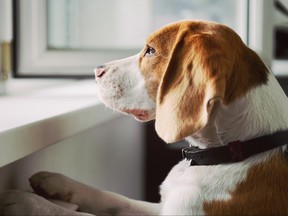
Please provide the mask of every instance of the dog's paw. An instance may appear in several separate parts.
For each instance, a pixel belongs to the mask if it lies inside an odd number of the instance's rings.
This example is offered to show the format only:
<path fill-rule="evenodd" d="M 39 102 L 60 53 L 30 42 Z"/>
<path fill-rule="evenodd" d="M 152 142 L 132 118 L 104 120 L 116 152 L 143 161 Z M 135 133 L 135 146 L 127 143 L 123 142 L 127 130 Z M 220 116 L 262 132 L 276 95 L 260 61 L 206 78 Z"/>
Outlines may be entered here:
<path fill-rule="evenodd" d="M 77 203 L 76 198 L 77 194 L 76 193 L 78 183 L 75 181 L 61 174 L 56 173 L 44 172 L 40 172 L 35 174 L 29 179 L 31 187 L 33 188 L 36 193 L 47 198 L 59 199 L 68 202 Z"/>
<path fill-rule="evenodd" d="M 0 215 L 2 216 L 10 215 L 8 216 L 17 215 L 68 215 L 74 216 L 79 215 L 89 215 L 87 214 L 83 214 L 79 212 L 71 211 L 54 204 L 50 202 L 44 198 L 32 193 L 27 192 L 15 191 L 8 191 L 0 193 Z"/>

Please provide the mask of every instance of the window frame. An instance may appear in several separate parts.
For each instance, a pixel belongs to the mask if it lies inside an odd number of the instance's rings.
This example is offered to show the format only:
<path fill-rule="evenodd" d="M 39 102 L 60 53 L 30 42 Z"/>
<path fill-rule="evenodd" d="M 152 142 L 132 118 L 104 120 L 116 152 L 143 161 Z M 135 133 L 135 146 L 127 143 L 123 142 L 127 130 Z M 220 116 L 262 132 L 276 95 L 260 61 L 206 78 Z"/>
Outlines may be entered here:
<path fill-rule="evenodd" d="M 46 0 L 14 0 L 14 10 L 18 15 L 15 20 L 14 31 L 14 40 L 15 44 L 14 48 L 14 77 L 93 77 L 93 68 L 98 65 L 117 59 L 119 59 L 133 55 L 139 52 L 142 48 L 136 49 L 108 49 L 86 50 L 66 49 L 68 50 L 58 49 L 47 49 L 47 17 Z M 286 72 L 288 60 L 276 60 L 272 58 L 273 50 L 273 25 L 268 14 L 271 13 L 271 1 L 252 0 L 241 0 L 241 4 L 240 13 L 247 14 L 247 17 L 243 17 L 237 21 L 241 30 L 240 34 L 245 42 L 261 56 L 269 67 L 271 67 L 275 75 L 284 76 L 288 76 L 288 71 Z M 269 53 L 265 57 L 260 53 Z M 272 34 L 267 34 L 270 30 Z"/>
<path fill-rule="evenodd" d="M 46 0 L 14 0 L 14 6 L 17 16 L 15 20 L 15 32 L 14 36 L 15 42 L 15 48 L 14 52 L 15 62 L 14 75 L 17 77 L 84 77 L 93 77 L 93 68 L 99 64 L 133 55 L 140 51 L 141 48 L 137 49 L 110 49 L 82 50 L 70 49 L 68 50 L 48 49 L 47 44 L 47 21 Z"/>
<path fill-rule="evenodd" d="M 277 23 L 274 19 L 275 11 L 274 5 L 274 1 L 262 0 L 247 0 L 249 5 L 249 14 L 248 23 L 249 29 L 248 44 L 250 48 L 257 52 L 268 67 L 273 73 L 276 77 L 283 78 L 288 78 L 288 60 L 283 60 L 275 59 L 273 55 L 274 53 L 274 49 L 273 45 L 274 41 L 274 28 Z M 273 12 L 272 18 L 270 17 Z M 269 34 L 266 32 L 270 32 Z"/>

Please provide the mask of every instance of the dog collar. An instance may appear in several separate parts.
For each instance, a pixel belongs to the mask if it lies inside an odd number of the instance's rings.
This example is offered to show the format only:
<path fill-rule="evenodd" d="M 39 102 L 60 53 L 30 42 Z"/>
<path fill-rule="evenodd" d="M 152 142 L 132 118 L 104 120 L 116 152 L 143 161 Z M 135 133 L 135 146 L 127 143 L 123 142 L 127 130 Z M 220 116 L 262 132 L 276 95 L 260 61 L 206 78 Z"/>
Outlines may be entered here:
<path fill-rule="evenodd" d="M 224 146 L 216 147 L 205 149 L 201 149 L 197 147 L 191 147 L 182 149 L 182 155 L 184 159 L 191 160 L 191 166 L 198 165 L 215 165 L 223 163 L 240 162 L 253 155 L 282 146 L 288 143 L 288 131 L 282 131 L 278 132 L 246 141 L 242 141 L 238 140 L 238 141 L 231 142 Z"/>

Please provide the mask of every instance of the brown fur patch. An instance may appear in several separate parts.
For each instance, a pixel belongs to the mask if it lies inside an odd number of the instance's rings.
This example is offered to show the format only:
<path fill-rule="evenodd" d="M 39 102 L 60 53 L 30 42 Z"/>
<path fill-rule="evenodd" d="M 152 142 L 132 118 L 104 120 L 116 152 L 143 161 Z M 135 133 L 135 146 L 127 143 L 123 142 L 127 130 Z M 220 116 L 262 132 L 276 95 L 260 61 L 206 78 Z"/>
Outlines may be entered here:
<path fill-rule="evenodd" d="M 146 44 L 152 47 L 156 50 L 155 57 L 143 57 L 146 51 L 146 47 L 143 48 L 139 61 L 139 66 L 140 70 L 146 81 L 146 87 L 149 95 L 156 101 L 157 94 L 159 86 L 167 66 L 178 31 L 180 25 L 172 24 L 157 31 L 153 34 L 147 39 Z"/>
<path fill-rule="evenodd" d="M 231 199 L 227 201 L 216 200 L 211 202 L 204 202 L 204 210 L 207 215 L 288 215 L 288 165 L 287 156 L 285 157 L 282 153 L 278 153 L 270 158 L 269 160 L 254 166 L 249 169 L 246 180 L 237 185 L 236 189 L 231 192 Z"/>

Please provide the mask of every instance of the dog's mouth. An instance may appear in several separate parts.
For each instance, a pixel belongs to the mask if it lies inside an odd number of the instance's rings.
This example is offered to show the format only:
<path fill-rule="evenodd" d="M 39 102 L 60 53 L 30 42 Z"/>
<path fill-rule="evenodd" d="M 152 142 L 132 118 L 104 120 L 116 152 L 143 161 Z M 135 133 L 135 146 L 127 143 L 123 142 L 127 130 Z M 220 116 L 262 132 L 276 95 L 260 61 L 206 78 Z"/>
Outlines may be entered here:
<path fill-rule="evenodd" d="M 149 121 L 151 117 L 152 116 L 148 113 L 150 112 L 146 110 L 136 109 L 125 109 L 121 110 L 121 111 L 127 114 L 133 115 L 137 120 L 142 121 Z"/>

